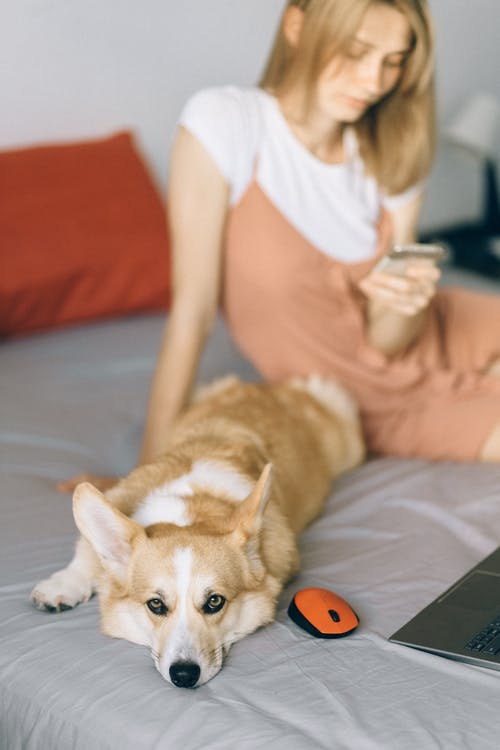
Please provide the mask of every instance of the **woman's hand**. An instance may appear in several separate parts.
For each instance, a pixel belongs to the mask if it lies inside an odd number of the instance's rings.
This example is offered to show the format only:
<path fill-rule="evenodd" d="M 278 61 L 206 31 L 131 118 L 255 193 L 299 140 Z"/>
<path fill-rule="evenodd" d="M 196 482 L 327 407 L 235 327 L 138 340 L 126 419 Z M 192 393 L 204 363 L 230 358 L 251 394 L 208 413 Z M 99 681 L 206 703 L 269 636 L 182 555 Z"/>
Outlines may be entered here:
<path fill-rule="evenodd" d="M 373 347 L 388 357 L 393 357 L 401 354 L 408 349 L 421 332 L 425 319 L 425 312 L 436 291 L 436 285 L 440 275 L 439 269 L 429 260 L 420 259 L 408 262 L 403 276 L 387 270 L 373 270 L 358 285 L 368 299 L 366 324 L 368 340 Z"/>
<path fill-rule="evenodd" d="M 83 482 L 89 482 L 100 491 L 104 491 L 114 486 L 118 482 L 119 477 L 104 476 L 89 474 L 91 473 L 84 473 L 77 475 L 69 480 L 57 483 L 56 487 L 59 492 L 65 492 L 72 493 L 75 489 L 77 485 Z"/>
<path fill-rule="evenodd" d="M 379 308 L 382 307 L 404 316 L 416 316 L 427 308 L 436 291 L 436 286 L 440 276 L 440 271 L 433 262 L 425 259 L 416 259 L 406 262 L 404 274 L 396 273 L 386 270 L 373 270 L 360 282 L 359 286 L 365 296 Z"/>

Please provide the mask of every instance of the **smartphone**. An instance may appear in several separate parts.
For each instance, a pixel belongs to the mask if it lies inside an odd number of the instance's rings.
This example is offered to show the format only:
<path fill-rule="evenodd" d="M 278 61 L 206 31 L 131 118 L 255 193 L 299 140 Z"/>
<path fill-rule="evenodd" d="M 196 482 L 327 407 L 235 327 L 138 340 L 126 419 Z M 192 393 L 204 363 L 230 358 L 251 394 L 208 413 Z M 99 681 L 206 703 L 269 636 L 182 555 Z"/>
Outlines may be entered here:
<path fill-rule="evenodd" d="M 437 264 L 447 259 L 448 255 L 448 251 L 443 245 L 435 244 L 410 243 L 396 245 L 377 263 L 373 270 L 379 271 L 383 270 L 392 273 L 400 275 L 405 275 L 408 261 L 419 259 L 427 260 Z"/>

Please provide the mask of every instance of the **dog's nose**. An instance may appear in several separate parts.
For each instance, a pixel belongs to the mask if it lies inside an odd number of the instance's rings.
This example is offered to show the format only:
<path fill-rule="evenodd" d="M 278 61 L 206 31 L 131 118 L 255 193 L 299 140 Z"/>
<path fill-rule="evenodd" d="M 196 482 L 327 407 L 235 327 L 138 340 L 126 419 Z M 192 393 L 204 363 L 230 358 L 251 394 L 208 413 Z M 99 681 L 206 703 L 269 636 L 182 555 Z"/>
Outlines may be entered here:
<path fill-rule="evenodd" d="M 200 667 L 196 663 L 188 662 L 176 662 L 171 665 L 169 669 L 169 674 L 172 682 L 175 686 L 180 687 L 190 688 L 194 687 L 200 676 Z"/>

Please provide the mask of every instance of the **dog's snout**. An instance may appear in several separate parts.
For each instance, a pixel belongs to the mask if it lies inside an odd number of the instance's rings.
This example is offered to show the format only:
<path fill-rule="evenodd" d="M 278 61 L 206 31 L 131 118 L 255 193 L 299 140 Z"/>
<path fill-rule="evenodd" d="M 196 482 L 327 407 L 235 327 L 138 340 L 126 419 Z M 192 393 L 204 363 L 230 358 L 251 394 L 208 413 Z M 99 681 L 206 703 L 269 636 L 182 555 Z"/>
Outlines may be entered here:
<path fill-rule="evenodd" d="M 196 684 L 200 675 L 200 668 L 198 664 L 191 662 L 176 662 L 171 665 L 169 669 L 170 678 L 173 684 L 178 687 L 193 688 Z"/>

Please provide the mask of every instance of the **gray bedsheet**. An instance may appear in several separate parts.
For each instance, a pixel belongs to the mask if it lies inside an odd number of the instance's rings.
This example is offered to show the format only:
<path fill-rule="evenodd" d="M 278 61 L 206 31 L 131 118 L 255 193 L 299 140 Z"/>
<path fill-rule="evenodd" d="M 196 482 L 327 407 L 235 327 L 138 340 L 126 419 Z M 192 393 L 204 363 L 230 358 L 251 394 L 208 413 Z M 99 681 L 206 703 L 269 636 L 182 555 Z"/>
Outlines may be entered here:
<path fill-rule="evenodd" d="M 56 493 L 53 483 L 80 470 L 126 472 L 134 463 L 140 437 L 149 380 L 162 327 L 162 318 L 146 316 L 80 327 L 5 343 L 0 348 L 1 435 L 0 750 L 161 750 L 169 748 L 220 750 L 256 750 L 269 746 L 276 750 L 397 750 L 438 748 L 484 750 L 500 747 L 500 673 L 464 665 L 388 643 L 387 637 L 472 565 L 500 544 L 500 467 L 387 459 L 372 460 L 338 481 L 323 515 L 302 536 L 302 573 L 282 594 L 277 621 L 234 646 L 220 675 L 198 690 L 181 690 L 167 684 L 155 670 L 147 649 L 100 635 L 96 600 L 58 616 L 37 612 L 27 599 L 33 584 L 69 561 L 76 536 L 68 496 Z M 361 626 L 352 636 L 338 641 L 323 641 L 307 635 L 289 620 L 285 610 L 295 589 L 310 585 L 330 587 L 349 600 L 361 617 Z M 201 380 L 231 371 L 253 378 L 254 374 L 233 349 L 223 327 L 219 325 L 203 362 Z"/>

